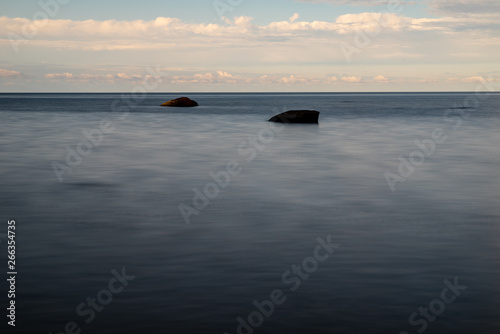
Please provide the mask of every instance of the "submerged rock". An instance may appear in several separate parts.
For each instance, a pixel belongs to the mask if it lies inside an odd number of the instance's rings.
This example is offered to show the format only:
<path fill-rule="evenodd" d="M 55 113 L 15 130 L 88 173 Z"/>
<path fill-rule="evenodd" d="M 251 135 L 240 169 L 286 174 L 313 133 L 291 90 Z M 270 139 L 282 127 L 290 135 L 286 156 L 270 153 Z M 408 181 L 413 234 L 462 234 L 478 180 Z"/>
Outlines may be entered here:
<path fill-rule="evenodd" d="M 310 123 L 317 124 L 318 122 L 320 112 L 317 111 L 309 110 L 291 110 L 293 111 L 288 111 L 273 117 L 269 120 L 270 122 L 289 123 Z"/>
<path fill-rule="evenodd" d="M 171 107 L 193 107 L 198 106 L 198 103 L 197 102 L 186 97 L 181 97 L 164 103 L 160 106 Z"/>

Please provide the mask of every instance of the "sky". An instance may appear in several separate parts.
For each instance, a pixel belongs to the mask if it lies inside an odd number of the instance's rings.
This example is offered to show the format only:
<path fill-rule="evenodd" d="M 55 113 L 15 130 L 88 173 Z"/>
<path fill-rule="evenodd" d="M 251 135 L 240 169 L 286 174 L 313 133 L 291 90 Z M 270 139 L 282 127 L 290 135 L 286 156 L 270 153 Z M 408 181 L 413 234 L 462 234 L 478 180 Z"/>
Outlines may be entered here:
<path fill-rule="evenodd" d="M 486 81 L 500 83 L 500 0 L 175 0 L 26 0 L 20 1 L 0 0 L 0 92 L 129 92 L 142 87 L 152 78 L 158 79 L 159 85 L 146 87 L 153 92 L 356 92 L 473 91 Z"/>

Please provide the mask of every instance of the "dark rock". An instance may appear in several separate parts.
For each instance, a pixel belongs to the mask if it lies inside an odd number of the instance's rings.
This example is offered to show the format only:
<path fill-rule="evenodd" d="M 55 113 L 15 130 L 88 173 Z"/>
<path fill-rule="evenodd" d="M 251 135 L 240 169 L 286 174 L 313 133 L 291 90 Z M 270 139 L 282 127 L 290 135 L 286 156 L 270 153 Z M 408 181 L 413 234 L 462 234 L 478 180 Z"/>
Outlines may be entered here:
<path fill-rule="evenodd" d="M 288 111 L 273 117 L 269 120 L 270 122 L 289 123 L 309 123 L 318 124 L 319 112 L 310 110 L 291 110 L 293 111 Z"/>
<path fill-rule="evenodd" d="M 161 106 L 170 107 L 193 107 L 198 106 L 198 103 L 186 97 L 182 97 L 180 98 L 174 99 L 162 104 Z"/>

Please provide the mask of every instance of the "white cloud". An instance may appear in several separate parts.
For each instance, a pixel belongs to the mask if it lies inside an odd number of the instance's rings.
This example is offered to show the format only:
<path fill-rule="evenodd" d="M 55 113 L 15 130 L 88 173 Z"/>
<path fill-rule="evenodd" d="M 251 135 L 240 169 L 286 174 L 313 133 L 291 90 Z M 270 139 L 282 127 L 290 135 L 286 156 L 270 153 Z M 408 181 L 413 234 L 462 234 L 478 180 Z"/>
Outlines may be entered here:
<path fill-rule="evenodd" d="M 215 72 L 198 73 L 191 75 L 179 75 L 173 76 L 171 82 L 174 84 L 229 84 L 247 84 L 270 85 L 283 85 L 287 86 L 294 85 L 312 85 L 316 84 L 323 85 L 338 82 L 337 76 L 334 76 L 323 78 L 312 76 L 294 75 L 284 76 L 268 74 L 236 75 L 223 71 L 217 71 Z M 344 83 L 356 83 L 361 82 L 361 77 L 350 76 L 341 78 Z"/>
<path fill-rule="evenodd" d="M 283 77 L 279 79 L 280 84 L 281 83 L 288 84 L 305 84 L 310 83 L 314 80 L 302 77 L 298 77 L 294 75 L 290 75 L 289 77 Z"/>
<path fill-rule="evenodd" d="M 45 74 L 44 78 L 51 80 L 64 80 L 69 82 L 80 83 L 98 82 L 99 83 L 115 83 L 121 81 L 139 82 L 144 80 L 149 76 L 143 76 L 135 74 L 127 74 L 122 72 L 118 73 L 97 74 L 87 73 L 74 74 L 67 72 L 62 73 L 51 73 Z"/>
<path fill-rule="evenodd" d="M 496 82 L 500 82 L 500 79 L 492 76 L 486 77 L 479 75 L 473 75 L 475 76 L 461 77 L 452 77 L 447 80 L 451 82 L 470 83 L 476 83 L 476 84 L 480 83 L 491 82 L 489 83 Z"/>
<path fill-rule="evenodd" d="M 287 91 L 296 87 L 303 92 L 310 87 L 318 89 L 329 89 L 333 86 L 340 90 L 354 91 L 361 87 L 372 87 L 376 90 L 381 88 L 380 84 L 393 88 L 405 85 L 417 85 L 413 87 L 424 87 L 429 84 L 441 84 L 449 88 L 449 84 L 461 85 L 485 82 L 500 82 L 500 78 L 482 75 L 462 76 L 457 75 L 437 76 L 430 75 L 417 77 L 401 76 L 393 76 L 389 78 L 381 74 L 373 76 L 364 76 L 358 72 L 339 75 L 326 75 L 322 76 L 308 75 L 284 75 L 255 73 L 232 73 L 226 70 L 221 70 L 189 73 L 184 69 L 171 69 L 172 75 L 162 82 L 166 84 L 159 89 L 185 87 L 208 90 L 232 86 L 244 88 L 256 87 Z M 147 75 L 140 75 L 126 72 L 108 73 L 80 73 L 62 72 L 45 74 L 45 81 L 62 81 L 77 85 L 84 84 L 88 85 L 103 84 L 109 86 L 129 83 L 134 84 L 141 83 L 151 77 Z"/>
<path fill-rule="evenodd" d="M 0 77 L 17 77 L 22 76 L 21 72 L 10 70 L 4 69 L 0 69 Z"/>
<path fill-rule="evenodd" d="M 129 75 L 125 73 L 121 72 L 121 73 L 116 74 L 117 78 L 118 78 L 126 80 L 139 80 L 143 78 L 139 75 Z"/>
<path fill-rule="evenodd" d="M 353 76 L 345 76 L 340 79 L 344 82 L 351 83 L 357 83 L 361 82 L 362 78 L 361 77 Z"/>
<path fill-rule="evenodd" d="M 378 60 L 391 59 L 421 59 L 427 57 L 435 61 L 448 53 L 456 59 L 465 59 L 469 61 L 484 62 L 485 57 L 495 58 L 499 53 L 499 26 L 497 18 L 471 15 L 466 17 L 412 18 L 401 15 L 364 12 L 364 13 L 341 15 L 333 21 L 300 21 L 297 13 L 288 20 L 273 22 L 266 25 L 252 24 L 252 18 L 245 16 L 236 17 L 225 24 L 209 24 L 189 23 L 176 18 L 159 17 L 151 21 L 137 20 L 133 21 L 117 20 L 96 21 L 48 20 L 43 25 L 38 24 L 37 33 L 32 40 L 27 40 L 31 49 L 45 48 L 55 52 L 60 50 L 115 51 L 155 50 L 166 52 L 176 65 L 189 66 L 198 59 L 197 54 L 203 53 L 206 60 L 213 62 L 214 67 L 227 64 L 227 60 L 257 64 L 282 63 L 315 63 L 342 62 L 346 59 L 338 46 L 343 42 L 354 46 L 356 34 L 369 34 L 369 44 L 357 58 Z M 0 48 L 10 48 L 9 33 L 22 36 L 24 28 L 35 23 L 27 19 L 0 17 Z M 435 47 L 442 44 L 440 50 Z M 473 48 L 475 55 L 470 54 Z"/>
<path fill-rule="evenodd" d="M 50 73 L 45 75 L 45 78 L 50 79 L 73 79 L 73 74 L 71 73 L 65 72 L 67 73 Z"/>
<path fill-rule="evenodd" d="M 278 76 L 280 75 L 266 75 L 259 76 L 258 83 L 268 85 L 306 85 L 319 84 L 326 83 L 322 79 L 314 77 L 308 77 L 300 75 Z"/>
<path fill-rule="evenodd" d="M 306 21 L 295 14 L 288 19 L 264 24 L 254 22 L 249 16 L 240 16 L 224 22 L 202 24 L 184 21 L 177 18 L 159 17 L 153 20 L 111 20 L 99 21 L 47 20 L 44 25 L 37 23 L 37 34 L 20 48 L 34 63 L 48 59 L 48 64 L 38 66 L 38 77 L 44 76 L 45 82 L 62 81 L 77 83 L 122 83 L 139 81 L 145 77 L 137 74 L 141 66 L 156 64 L 183 69 L 175 70 L 166 82 L 187 85 L 214 85 L 220 88 L 227 84 L 257 87 L 264 85 L 280 85 L 285 88 L 296 86 L 354 87 L 387 82 L 383 87 L 391 87 L 399 82 L 410 83 L 433 82 L 431 77 L 440 77 L 436 69 L 443 64 L 455 64 L 463 78 L 488 71 L 490 66 L 497 66 L 500 55 L 500 21 L 496 12 L 444 16 L 440 17 L 414 18 L 402 15 L 366 12 L 338 16 L 329 21 Z M 24 28 L 35 23 L 27 19 L 0 17 L 0 47 L 2 54 L 15 59 L 9 39 L 9 32 L 22 36 Z M 358 52 L 352 55 L 353 72 L 344 73 L 347 60 L 339 46 L 343 43 L 356 47 Z M 66 59 L 70 67 L 50 67 L 50 58 Z M 395 77 L 400 73 L 394 67 L 407 69 L 406 76 L 419 78 L 405 80 Z M 0 76 L 24 76 L 20 72 L 0 69 Z M 106 67 L 106 64 L 117 64 L 124 67 Z M 366 40 L 360 39 L 362 35 L 369 36 Z M 356 70 L 357 66 L 362 66 L 363 70 Z M 15 66 L 25 72 L 26 68 Z"/>
<path fill-rule="evenodd" d="M 173 76 L 171 82 L 175 84 L 184 83 L 210 84 L 234 84 L 251 83 L 252 79 L 241 76 L 233 75 L 225 71 L 218 70 L 214 73 L 210 72 L 204 73 L 199 73 L 192 75 L 179 75 Z"/>
<path fill-rule="evenodd" d="M 485 82 L 486 80 L 481 76 L 470 76 L 472 77 L 463 78 L 462 81 L 463 82 Z"/>
<path fill-rule="evenodd" d="M 98 21 L 94 20 L 77 21 L 67 20 L 47 20 L 44 25 L 24 18 L 0 17 L 0 38 L 7 40 L 10 33 L 22 36 L 27 27 L 36 27 L 36 33 L 30 42 L 41 41 L 60 47 L 71 45 L 77 48 L 90 47 L 94 46 L 97 51 L 107 48 L 120 49 L 164 48 L 188 45 L 207 45 L 207 38 L 218 40 L 221 46 L 237 43 L 247 43 L 258 40 L 265 41 L 270 37 L 282 36 L 288 38 L 302 36 L 306 33 L 313 37 L 319 33 L 344 34 L 359 31 L 375 31 L 381 29 L 393 31 L 462 31 L 468 27 L 477 29 L 479 25 L 498 25 L 497 20 L 498 16 L 485 20 L 484 16 L 478 17 L 470 16 L 465 19 L 451 18 L 411 18 L 397 14 L 385 13 L 364 12 L 364 13 L 341 15 L 333 22 L 321 21 L 298 21 L 299 16 L 296 12 L 288 21 L 280 21 L 272 22 L 266 25 L 253 25 L 251 17 L 241 16 L 228 21 L 225 25 L 213 23 L 208 24 L 188 23 L 176 18 L 159 17 L 152 21 L 137 20 L 133 21 L 117 20 Z"/>
<path fill-rule="evenodd" d="M 373 78 L 375 80 L 373 81 L 380 82 L 389 82 L 389 79 L 388 79 L 382 75 L 379 75 Z"/>

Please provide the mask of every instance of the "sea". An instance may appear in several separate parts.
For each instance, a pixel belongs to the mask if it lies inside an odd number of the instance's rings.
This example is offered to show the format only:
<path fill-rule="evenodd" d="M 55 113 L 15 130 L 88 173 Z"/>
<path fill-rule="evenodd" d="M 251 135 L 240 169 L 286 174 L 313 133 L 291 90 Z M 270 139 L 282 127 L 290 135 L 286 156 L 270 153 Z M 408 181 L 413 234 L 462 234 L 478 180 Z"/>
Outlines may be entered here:
<path fill-rule="evenodd" d="M 499 334 L 500 326 L 500 93 L 484 92 L 437 93 L 238 93 L 0 94 L 0 246 L 3 258 L 0 305 L 3 333 L 103 334 L 130 333 L 276 334 L 447 333 Z M 319 110 L 319 124 L 283 124 L 267 122 L 273 116 L 288 110 Z M 163 102 L 186 95 L 200 104 L 194 108 L 161 108 Z M 15 267 L 8 268 L 8 255 L 15 259 Z M 13 327 L 11 302 L 15 303 Z"/>

